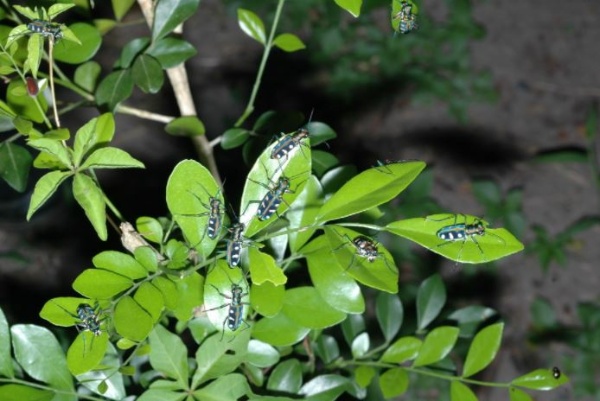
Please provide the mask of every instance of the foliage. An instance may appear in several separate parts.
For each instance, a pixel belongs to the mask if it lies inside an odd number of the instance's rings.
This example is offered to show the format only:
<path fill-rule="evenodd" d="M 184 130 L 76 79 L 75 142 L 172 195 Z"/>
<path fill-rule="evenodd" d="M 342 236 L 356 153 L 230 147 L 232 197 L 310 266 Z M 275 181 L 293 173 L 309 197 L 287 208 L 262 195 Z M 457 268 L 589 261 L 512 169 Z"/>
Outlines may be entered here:
<path fill-rule="evenodd" d="M 27 218 L 36 213 L 69 177 L 74 195 L 101 240 L 108 238 L 106 207 L 121 223 L 120 236 L 127 253 L 111 249 L 99 252 L 71 284 L 78 297 L 57 297 L 46 301 L 39 316 L 58 327 L 75 327 L 79 333 L 65 352 L 49 329 L 32 325 L 9 325 L 0 309 L 0 398 L 8 400 L 121 400 L 138 394 L 140 401 L 156 400 L 251 399 L 335 399 L 346 393 L 361 399 L 374 390 L 388 398 L 406 393 L 415 376 L 426 376 L 449 382 L 451 400 L 477 399 L 471 388 L 475 385 L 505 387 L 513 400 L 530 399 L 523 389 L 551 390 L 569 381 L 566 375 L 540 368 L 505 383 L 490 383 L 471 379 L 493 361 L 501 344 L 504 323 L 490 320 L 491 309 L 472 307 L 446 313 L 446 288 L 439 274 L 422 281 L 416 295 L 416 327 L 404 324 L 404 307 L 399 297 L 399 271 L 391 253 L 372 236 L 379 232 L 407 239 L 459 263 L 479 263 L 499 259 L 524 249 L 522 244 L 505 228 L 490 228 L 488 222 L 471 215 L 446 213 L 382 223 L 378 211 L 401 194 L 425 170 L 425 163 L 413 160 L 384 163 L 359 173 L 340 165 L 335 155 L 311 147 L 336 137 L 335 130 L 321 121 L 311 121 L 299 129 L 305 118 L 297 113 L 263 112 L 250 128 L 243 127 L 252 113 L 268 57 L 274 47 L 290 53 L 307 47 L 295 33 L 276 33 L 285 0 L 279 0 L 269 30 L 256 12 L 240 8 L 236 11 L 240 29 L 264 48 L 255 85 L 243 114 L 220 138 L 224 150 L 242 146 L 245 160 L 252 166 L 246 176 L 238 210 L 231 218 L 226 212 L 226 196 L 202 121 L 196 116 L 166 117 L 127 106 L 135 85 L 145 94 L 154 94 L 164 85 L 164 70 L 185 74 L 182 62 L 195 55 L 195 47 L 172 32 L 196 12 L 200 0 L 159 0 L 156 5 L 149 36 L 130 40 L 107 75 L 92 58 L 100 47 L 103 32 L 118 24 L 132 5 L 131 1 L 112 2 L 115 20 L 92 25 L 79 21 L 69 25 L 55 22 L 55 17 L 75 6 L 58 4 L 46 9 L 2 6 L 5 26 L 0 30 L 0 71 L 9 83 L 5 101 L 0 102 L 1 132 L 10 134 L 0 146 L 0 176 L 17 191 L 26 190 L 30 167 L 50 170 L 35 183 Z M 135 227 L 125 221 L 102 187 L 96 169 L 144 168 L 143 163 L 110 144 L 116 131 L 114 114 L 120 112 L 162 121 L 168 134 L 188 137 L 198 145 L 200 162 L 185 159 L 175 166 L 166 184 L 166 201 L 171 218 L 138 217 Z M 79 128 L 73 138 L 58 118 L 86 103 L 104 112 Z M 82 100 L 59 110 L 54 84 L 70 90 Z M 462 32 L 459 42 L 473 34 L 472 23 L 452 15 L 453 32 Z M 336 0 L 336 4 L 354 16 L 361 15 L 362 1 Z M 408 68 L 407 78 L 433 84 L 431 71 Z M 374 303 L 379 332 L 368 325 L 366 310 Z M 70 77 L 54 62 L 75 64 Z M 95 12 L 89 6 L 76 2 L 78 11 Z M 444 86 L 438 94 L 454 95 Z M 268 145 L 274 133 L 282 134 Z M 466 11 L 469 3 L 457 2 Z"/>
<path fill-rule="evenodd" d="M 308 70 L 318 70 L 315 78 L 329 97 L 329 107 L 346 107 L 362 95 L 386 101 L 386 95 L 409 89 L 412 102 L 429 103 L 440 100 L 447 104 L 449 113 L 465 121 L 467 107 L 473 102 L 495 100 L 490 74 L 474 71 L 469 62 L 468 43 L 484 36 L 484 30 L 472 17 L 471 2 L 467 0 L 450 0 L 443 3 L 448 12 L 443 21 L 434 21 L 420 1 L 412 2 L 420 30 L 400 36 L 381 29 L 378 19 L 382 14 L 390 15 L 391 28 L 396 32 L 399 20 L 393 18 L 401 0 L 377 0 L 363 3 L 360 18 L 353 19 L 341 12 L 332 1 L 306 0 L 286 3 L 289 12 L 282 17 L 284 26 L 309 32 L 306 41 L 311 50 L 306 56 L 308 60 Z M 255 0 L 252 6 L 267 13 L 273 13 L 272 2 L 267 0 Z M 227 0 L 231 8 L 244 7 L 246 3 L 240 0 Z M 349 6 L 346 10 L 354 16 L 355 11 Z M 353 0 L 335 3 L 362 3 Z"/>
<path fill-rule="evenodd" d="M 580 322 L 574 326 L 559 324 L 555 313 L 548 301 L 541 299 L 536 299 L 531 309 L 533 319 L 534 329 L 530 337 L 533 342 L 543 346 L 552 341 L 559 341 L 567 344 L 578 352 L 565 354 L 562 358 L 563 367 L 569 370 L 573 379 L 574 394 L 579 398 L 589 396 L 596 398 L 600 395 L 598 377 L 597 373 L 600 368 L 600 344 L 597 333 L 600 328 L 600 304 L 589 302 L 585 302 L 577 304 L 577 316 Z"/>

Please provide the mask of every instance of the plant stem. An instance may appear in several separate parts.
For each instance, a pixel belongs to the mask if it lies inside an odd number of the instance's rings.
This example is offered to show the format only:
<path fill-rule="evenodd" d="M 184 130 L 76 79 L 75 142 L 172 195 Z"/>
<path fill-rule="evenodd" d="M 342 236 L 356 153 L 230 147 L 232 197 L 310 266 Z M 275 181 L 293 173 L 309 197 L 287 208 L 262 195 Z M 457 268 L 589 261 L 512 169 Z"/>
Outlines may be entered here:
<path fill-rule="evenodd" d="M 185 66 L 183 63 L 175 67 L 166 70 L 182 116 L 197 116 L 197 112 L 193 100 Z M 203 135 L 199 136 L 195 136 L 191 138 L 202 162 L 206 165 L 217 182 L 219 186 L 222 186 L 222 181 L 219 174 L 212 148 L 206 136 Z M 152 30 L 154 16 L 154 3 L 150 0 L 137 0 L 148 25 Z"/>
<path fill-rule="evenodd" d="M 116 107 L 115 111 L 123 114 L 132 115 L 144 119 L 160 122 L 167 124 L 175 119 L 175 117 L 160 114 L 132 107 L 120 104 Z"/>
<path fill-rule="evenodd" d="M 49 77 L 51 93 L 52 103 L 54 114 L 55 122 L 57 127 L 60 128 L 60 123 L 57 106 L 55 93 L 54 82 L 54 75 L 53 71 L 54 67 L 53 59 L 53 55 L 54 37 L 51 35 L 48 41 L 49 45 L 49 53 L 48 57 L 49 67 Z"/>
<path fill-rule="evenodd" d="M 107 399 L 83 394 L 79 394 L 73 391 L 69 391 L 63 390 L 58 389 L 44 385 L 23 380 L 14 378 L 0 378 L 0 383 L 8 383 L 19 384 L 30 387 L 48 391 L 53 392 L 56 394 L 61 394 L 77 396 L 79 400 L 80 399 L 94 401 L 104 401 Z"/>
<path fill-rule="evenodd" d="M 262 58 L 257 74 L 251 95 L 246 108 L 243 113 L 233 126 L 235 127 L 240 127 L 251 114 L 254 110 L 254 103 L 259 89 L 266 64 L 268 58 L 271 50 L 274 37 L 281 13 L 285 0 L 279 0 L 274 17 L 274 18 L 270 33 L 266 43 Z"/>

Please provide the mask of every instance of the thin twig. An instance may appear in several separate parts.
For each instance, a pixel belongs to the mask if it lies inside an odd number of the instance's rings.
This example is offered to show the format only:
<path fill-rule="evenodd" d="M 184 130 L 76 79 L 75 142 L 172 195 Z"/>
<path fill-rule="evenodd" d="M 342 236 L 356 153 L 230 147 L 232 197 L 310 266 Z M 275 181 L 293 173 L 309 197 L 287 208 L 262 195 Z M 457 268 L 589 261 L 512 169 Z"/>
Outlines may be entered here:
<path fill-rule="evenodd" d="M 53 71 L 54 67 L 53 58 L 53 54 L 54 36 L 50 36 L 48 41 L 49 43 L 49 53 L 48 57 L 49 65 L 49 77 L 51 93 L 55 122 L 58 129 L 61 126 L 59 118 L 57 105 L 56 100 L 54 84 L 54 76 Z"/>
<path fill-rule="evenodd" d="M 120 104 L 116 107 L 115 111 L 119 113 L 131 115 L 144 119 L 160 122 L 167 124 L 175 119 L 175 117 L 160 114 L 132 107 Z"/>

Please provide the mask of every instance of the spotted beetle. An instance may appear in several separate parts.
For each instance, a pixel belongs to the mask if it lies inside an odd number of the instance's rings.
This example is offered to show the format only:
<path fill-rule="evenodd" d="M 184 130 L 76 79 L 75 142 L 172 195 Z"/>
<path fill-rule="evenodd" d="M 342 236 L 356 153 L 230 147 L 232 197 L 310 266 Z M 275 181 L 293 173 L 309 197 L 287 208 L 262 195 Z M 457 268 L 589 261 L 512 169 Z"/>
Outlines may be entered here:
<path fill-rule="evenodd" d="M 437 245 L 437 247 L 445 246 L 455 242 L 461 241 L 462 245 L 456 258 L 459 260 L 466 241 L 470 238 L 477 247 L 485 262 L 485 254 L 475 236 L 491 235 L 499 239 L 503 243 L 505 244 L 504 239 L 496 234 L 486 231 L 485 225 L 481 219 L 475 219 L 472 224 L 467 224 L 467 219 L 465 215 L 461 215 L 465 218 L 463 223 L 458 223 L 458 215 L 454 215 L 454 223 L 441 228 L 436 232 L 436 236 L 445 242 Z M 443 221 L 452 218 L 452 216 L 439 220 L 428 218 L 429 220 L 438 221 Z"/>
<path fill-rule="evenodd" d="M 402 34 L 406 34 L 414 30 L 418 29 L 418 25 L 416 22 L 416 15 L 412 12 L 413 4 L 407 1 L 400 1 L 400 11 L 392 18 L 395 20 L 400 20 L 398 28 L 398 32 Z"/>

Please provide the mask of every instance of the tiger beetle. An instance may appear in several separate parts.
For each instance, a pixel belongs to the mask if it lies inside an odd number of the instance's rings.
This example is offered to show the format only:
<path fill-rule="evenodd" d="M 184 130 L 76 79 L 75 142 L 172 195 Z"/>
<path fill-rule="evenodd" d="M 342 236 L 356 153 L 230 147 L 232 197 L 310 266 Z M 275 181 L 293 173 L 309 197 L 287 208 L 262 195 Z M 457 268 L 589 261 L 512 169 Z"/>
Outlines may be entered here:
<path fill-rule="evenodd" d="M 305 146 L 309 146 L 301 142 L 304 139 L 309 137 L 309 133 L 307 129 L 303 127 L 299 129 L 293 133 L 289 134 L 285 134 L 281 137 L 272 150 L 270 157 L 272 159 L 281 160 L 287 157 L 289 153 L 297 147 Z"/>
<path fill-rule="evenodd" d="M 400 1 L 400 11 L 392 18 L 395 20 L 400 20 L 398 29 L 401 34 L 406 34 L 414 30 L 418 29 L 418 25 L 416 22 L 416 17 L 412 10 L 413 5 L 406 1 Z"/>
<path fill-rule="evenodd" d="M 241 253 L 243 245 L 246 241 L 243 236 L 243 232 L 246 226 L 243 223 L 237 222 L 228 230 L 231 232 L 231 237 L 228 241 L 227 239 L 226 257 L 227 262 L 230 268 L 234 268 L 238 266 L 240 262 L 241 258 Z"/>
<path fill-rule="evenodd" d="M 92 339 L 92 344 L 90 344 L 90 350 L 93 345 L 93 338 L 102 335 L 101 323 L 108 317 L 100 318 L 99 316 L 101 312 L 98 302 L 93 307 L 86 303 L 82 303 L 77 306 L 76 314 L 74 314 L 63 307 L 59 305 L 58 306 L 71 316 L 80 320 L 75 325 L 78 332 L 90 331 L 94 336 Z M 86 350 L 85 341 L 85 336 L 82 337 L 84 349 L 84 355 Z"/>
<path fill-rule="evenodd" d="M 39 34 L 45 37 L 51 38 L 55 42 L 64 37 L 60 26 L 62 25 L 39 19 L 35 19 L 27 23 L 23 29 L 23 24 L 13 29 L 18 32 L 8 37 L 6 44 L 8 46 L 21 37 L 28 34 Z"/>
<path fill-rule="evenodd" d="M 289 208 L 290 206 L 283 198 L 284 195 L 288 193 L 295 193 L 295 191 L 290 188 L 291 184 L 291 180 L 296 177 L 291 177 L 291 178 L 281 175 L 276 183 L 269 178 L 269 185 L 251 179 L 249 180 L 262 187 L 268 190 L 261 201 L 254 200 L 249 202 L 246 208 L 253 203 L 259 203 L 257 210 L 257 216 L 260 221 L 268 220 L 273 214 L 277 214 L 277 210 L 283 201 Z M 262 166 L 267 174 L 268 174 L 266 167 Z M 306 173 L 301 173 L 296 176 L 300 176 Z"/>
<path fill-rule="evenodd" d="M 390 271 L 395 272 L 395 271 L 390 265 L 384 254 L 379 252 L 376 242 L 369 238 L 361 235 L 357 236 L 352 240 L 347 234 L 341 235 L 336 231 L 336 233 L 349 242 L 354 246 L 355 252 L 353 253 L 351 262 L 345 270 L 349 270 L 354 265 L 357 256 L 365 259 L 372 264 L 377 259 L 382 259 Z M 347 244 L 345 243 L 334 249 L 336 251 Z"/>
<path fill-rule="evenodd" d="M 188 192 L 197 199 L 204 208 L 209 211 L 203 213 L 190 215 L 186 214 L 181 214 L 184 216 L 192 216 L 196 217 L 209 216 L 206 229 L 200 241 L 207 235 L 212 240 L 216 239 L 221 231 L 224 211 L 220 200 L 218 196 L 220 189 L 214 197 L 210 195 L 202 185 L 203 190 L 209 195 L 208 205 L 203 202 L 194 192 Z"/>
<path fill-rule="evenodd" d="M 401 164 L 407 162 L 418 161 L 420 161 L 416 159 L 396 160 L 386 159 L 383 161 L 377 161 L 377 166 L 373 166 L 379 171 L 383 173 L 393 175 L 393 173 L 389 167 L 389 165 L 396 164 Z"/>
<path fill-rule="evenodd" d="M 242 298 L 249 295 L 249 292 L 244 292 L 244 290 L 239 284 L 231 283 L 231 294 L 229 295 L 223 293 L 215 286 L 211 284 L 211 285 L 217 292 L 221 296 L 226 299 L 230 300 L 230 302 L 217 307 L 205 310 L 205 312 L 222 309 L 222 308 L 229 307 L 228 314 L 223 322 L 221 340 L 222 342 L 225 331 L 225 324 L 231 331 L 235 331 L 240 327 L 242 323 L 246 324 L 246 329 L 251 326 L 243 319 L 243 309 L 244 305 L 251 305 L 247 302 L 243 302 Z"/>
<path fill-rule="evenodd" d="M 436 232 L 436 236 L 446 242 L 436 245 L 439 247 L 460 241 L 463 243 L 456 258 L 459 260 L 466 242 L 469 238 L 474 242 L 485 261 L 485 254 L 475 236 L 483 236 L 487 234 L 491 235 L 497 238 L 505 244 L 504 239 L 496 234 L 486 231 L 483 221 L 479 219 L 475 219 L 472 224 L 467 224 L 467 219 L 465 215 L 461 215 L 465 218 L 463 223 L 457 223 L 458 219 L 458 215 L 454 215 L 454 223 L 443 227 Z M 428 219 L 435 221 L 444 221 L 453 217 L 448 217 L 440 220 Z"/>

